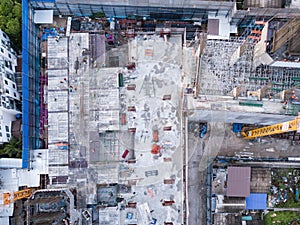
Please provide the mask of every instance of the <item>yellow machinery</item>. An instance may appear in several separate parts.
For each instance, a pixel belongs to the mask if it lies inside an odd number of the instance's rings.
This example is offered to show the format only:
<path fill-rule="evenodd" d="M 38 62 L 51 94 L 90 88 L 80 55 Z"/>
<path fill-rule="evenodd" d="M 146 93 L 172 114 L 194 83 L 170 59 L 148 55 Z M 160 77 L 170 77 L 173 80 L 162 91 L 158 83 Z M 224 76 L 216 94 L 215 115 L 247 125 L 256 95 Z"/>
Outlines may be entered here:
<path fill-rule="evenodd" d="M 3 193 L 3 204 L 6 205 L 7 205 L 18 200 L 30 197 L 35 189 L 29 188 L 27 189 L 26 189 L 18 191 L 11 193 Z"/>
<path fill-rule="evenodd" d="M 244 137 L 247 139 L 252 139 L 258 137 L 266 136 L 271 135 L 284 133 L 292 131 L 296 131 L 298 128 L 298 118 L 295 118 L 294 120 L 281 123 L 264 127 L 259 128 L 247 131 L 245 131 L 242 129 L 241 133 L 243 137 Z"/>

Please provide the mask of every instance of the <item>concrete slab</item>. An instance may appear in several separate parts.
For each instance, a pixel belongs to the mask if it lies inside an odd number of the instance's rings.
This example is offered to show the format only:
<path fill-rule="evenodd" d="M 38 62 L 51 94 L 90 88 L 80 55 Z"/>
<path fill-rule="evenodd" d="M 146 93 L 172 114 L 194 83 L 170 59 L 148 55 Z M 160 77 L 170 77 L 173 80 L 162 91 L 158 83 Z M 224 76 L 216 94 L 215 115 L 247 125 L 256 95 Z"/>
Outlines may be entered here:
<path fill-rule="evenodd" d="M 92 54 L 91 49 L 96 47 L 97 42 L 104 44 L 101 36 L 90 35 L 86 33 L 72 33 L 69 39 L 51 39 L 48 45 L 49 49 L 48 58 L 51 64 L 48 71 L 49 141 L 49 171 L 52 186 L 62 176 L 68 184 L 77 187 L 78 195 L 78 205 L 83 207 L 86 203 L 97 204 L 97 195 L 96 188 L 97 184 L 121 183 L 133 185 L 130 192 L 124 194 L 126 201 L 131 200 L 136 201 L 138 205 L 146 202 L 157 223 L 172 222 L 176 224 L 182 224 L 182 158 L 180 110 L 182 67 L 182 57 L 181 36 L 173 36 L 166 42 L 162 37 L 150 36 L 145 40 L 139 37 L 129 45 L 129 60 L 133 57 L 136 64 L 136 70 L 131 70 L 120 68 L 104 68 L 101 62 L 108 57 L 116 56 L 116 49 L 102 56 L 103 48 L 96 49 Z M 138 225 L 143 216 L 137 211 L 133 212 L 133 220 L 126 219 L 128 211 L 124 211 L 105 209 L 99 211 L 99 223 L 119 224 L 120 217 L 130 222 L 136 219 Z M 151 150 L 154 143 L 160 146 L 160 154 L 152 154 Z M 118 73 L 123 73 L 125 87 L 119 87 Z M 68 143 L 68 150 L 57 149 L 57 142 Z M 120 112 L 126 115 L 127 120 L 124 125 L 120 125 Z M 158 130 L 158 142 L 153 141 L 153 130 Z M 135 85 L 135 90 L 131 91 L 126 89 L 128 82 Z M 127 58 L 121 58 L 119 54 L 119 65 L 128 63 Z M 175 202 L 170 206 L 163 206 L 163 200 Z M 174 183 L 170 184 L 164 184 L 164 179 L 172 179 Z M 123 159 L 122 154 L 127 148 L 130 153 Z M 128 128 L 135 128 L 136 132 L 132 133 L 128 132 Z M 130 106 L 135 106 L 135 111 L 127 111 Z M 164 95 L 170 95 L 170 99 L 162 100 Z M 128 163 L 128 160 L 135 160 L 136 163 Z M 95 55 L 96 59 L 90 56 Z"/>
<path fill-rule="evenodd" d="M 181 48 L 173 43 L 167 43 L 157 37 L 152 36 L 146 40 L 138 39 L 130 43 L 129 47 L 129 52 L 136 61 L 137 68 L 133 71 L 123 70 L 124 81 L 128 80 L 130 85 L 135 85 L 135 90 L 127 90 L 126 86 L 120 91 L 121 99 L 121 112 L 126 114 L 126 124 L 121 126 L 121 129 L 128 128 L 135 128 L 133 149 L 136 162 L 125 167 L 120 178 L 120 182 L 137 183 L 132 188 L 133 193 L 139 193 L 125 199 L 137 202 L 137 207 L 143 208 L 144 204 L 149 207 L 147 215 L 139 213 L 139 223 L 145 223 L 150 222 L 152 218 L 157 219 L 157 224 L 162 224 L 167 221 L 176 224 L 181 224 L 182 196 L 182 175 L 181 171 L 182 165 L 181 138 L 179 113 L 181 78 L 180 57 L 167 56 L 167 53 L 174 51 L 174 55 L 181 55 Z M 155 155 L 151 153 L 151 148 L 154 143 L 160 146 L 160 154 Z M 171 206 L 163 206 L 162 201 L 172 199 L 175 203 Z M 153 131 L 158 130 L 158 142 L 153 142 Z M 174 184 L 164 184 L 163 180 L 174 178 Z M 171 95 L 171 100 L 163 100 L 163 95 Z M 128 107 L 134 107 L 136 111 L 128 111 Z M 170 131 L 163 130 L 169 125 Z M 172 159 L 165 162 L 164 158 Z"/>

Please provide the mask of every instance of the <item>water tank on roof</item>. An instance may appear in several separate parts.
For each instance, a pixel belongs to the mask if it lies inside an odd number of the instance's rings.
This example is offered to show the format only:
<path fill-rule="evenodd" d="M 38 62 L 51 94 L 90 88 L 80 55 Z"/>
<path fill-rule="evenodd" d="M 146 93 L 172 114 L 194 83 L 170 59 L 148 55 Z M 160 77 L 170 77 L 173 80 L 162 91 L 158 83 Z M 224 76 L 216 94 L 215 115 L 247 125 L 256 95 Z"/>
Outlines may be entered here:
<path fill-rule="evenodd" d="M 284 5 L 284 0 L 245 0 L 244 3 L 244 8 L 254 7 L 265 8 L 282 8 Z"/>

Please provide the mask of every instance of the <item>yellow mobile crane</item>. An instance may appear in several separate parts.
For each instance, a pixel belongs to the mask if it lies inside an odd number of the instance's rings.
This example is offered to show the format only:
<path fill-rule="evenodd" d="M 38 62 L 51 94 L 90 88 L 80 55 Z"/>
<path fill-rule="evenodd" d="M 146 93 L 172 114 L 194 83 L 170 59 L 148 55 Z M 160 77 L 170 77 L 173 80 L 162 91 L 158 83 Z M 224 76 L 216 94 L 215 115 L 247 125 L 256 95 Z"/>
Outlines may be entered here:
<path fill-rule="evenodd" d="M 258 137 L 266 136 L 271 135 L 284 133 L 292 131 L 296 131 L 300 127 L 298 124 L 298 122 L 300 122 L 299 118 L 295 118 L 294 120 L 289 121 L 272 125 L 255 129 L 251 130 L 245 131 L 242 129 L 241 133 L 243 137 L 244 137 L 247 139 L 252 139 Z"/>
<path fill-rule="evenodd" d="M 4 193 L 3 194 L 3 204 L 6 205 L 7 205 L 16 201 L 22 199 L 30 197 L 35 189 L 33 188 L 29 188 L 22 190 L 11 193 L 8 192 Z"/>

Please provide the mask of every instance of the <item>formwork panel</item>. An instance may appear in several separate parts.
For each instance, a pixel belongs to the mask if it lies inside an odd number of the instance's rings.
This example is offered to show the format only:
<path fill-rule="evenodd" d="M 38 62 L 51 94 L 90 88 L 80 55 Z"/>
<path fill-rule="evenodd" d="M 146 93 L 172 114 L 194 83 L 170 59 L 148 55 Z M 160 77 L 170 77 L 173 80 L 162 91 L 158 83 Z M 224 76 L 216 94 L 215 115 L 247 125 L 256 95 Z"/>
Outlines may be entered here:
<path fill-rule="evenodd" d="M 48 128 L 48 142 L 51 143 L 59 142 L 64 141 L 68 141 L 68 114 L 67 112 L 63 112 L 61 113 L 49 113 L 48 116 L 48 120 L 50 125 Z"/>

